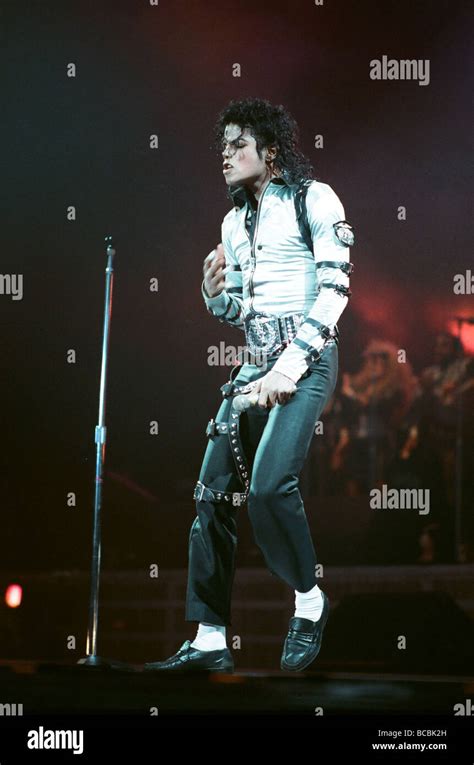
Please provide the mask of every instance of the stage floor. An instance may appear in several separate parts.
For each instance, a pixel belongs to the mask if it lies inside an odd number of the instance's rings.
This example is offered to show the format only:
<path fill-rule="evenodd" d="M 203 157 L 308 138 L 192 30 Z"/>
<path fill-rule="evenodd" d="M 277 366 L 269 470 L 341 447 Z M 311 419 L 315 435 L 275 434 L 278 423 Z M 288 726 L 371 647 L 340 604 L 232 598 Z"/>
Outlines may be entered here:
<path fill-rule="evenodd" d="M 3 702 L 23 704 L 23 714 L 150 714 L 150 707 L 159 706 L 159 715 L 231 714 L 246 713 L 315 715 L 318 707 L 326 714 L 454 714 L 454 707 L 474 694 L 474 676 L 445 676 L 320 672 L 316 670 L 294 673 L 278 671 L 270 672 L 242 668 L 231 674 L 207 673 L 143 673 L 141 665 L 128 664 L 117 668 L 94 668 L 73 664 L 16 660 L 0 662 L 0 680 Z"/>

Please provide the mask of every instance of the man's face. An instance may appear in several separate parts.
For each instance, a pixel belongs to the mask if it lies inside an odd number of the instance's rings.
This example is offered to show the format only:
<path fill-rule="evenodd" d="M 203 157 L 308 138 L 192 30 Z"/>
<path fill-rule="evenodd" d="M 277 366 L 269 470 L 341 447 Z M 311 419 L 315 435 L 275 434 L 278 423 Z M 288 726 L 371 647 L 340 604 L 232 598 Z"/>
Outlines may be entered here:
<path fill-rule="evenodd" d="M 256 140 L 251 134 L 249 128 L 243 128 L 230 122 L 226 127 L 222 144 L 223 172 L 227 185 L 238 185 L 245 184 L 249 185 L 265 176 L 267 169 L 265 161 L 267 150 L 263 149 L 261 160 L 256 149 Z"/>

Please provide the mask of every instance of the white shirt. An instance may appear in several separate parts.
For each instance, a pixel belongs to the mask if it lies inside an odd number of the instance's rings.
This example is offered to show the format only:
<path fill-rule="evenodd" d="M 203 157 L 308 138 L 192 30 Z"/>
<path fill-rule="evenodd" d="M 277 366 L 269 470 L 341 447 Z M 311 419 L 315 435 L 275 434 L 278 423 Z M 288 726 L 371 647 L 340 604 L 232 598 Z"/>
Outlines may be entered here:
<path fill-rule="evenodd" d="M 226 262 L 225 277 L 225 289 L 217 296 L 211 298 L 205 293 L 203 281 L 201 289 L 208 311 L 217 317 L 226 316 L 220 320 L 244 331 L 244 320 L 249 311 L 263 311 L 279 317 L 286 314 L 305 313 L 305 319 L 295 337 L 319 352 L 327 342 L 317 327 L 305 320 L 314 319 L 333 330 L 350 298 L 332 288 L 321 288 L 322 282 L 349 288 L 349 276 L 336 266 L 316 267 L 319 261 L 349 261 L 349 247 L 338 238 L 333 224 L 344 221 L 344 209 L 337 195 L 328 184 L 313 181 L 308 188 L 306 199 L 307 214 L 313 241 L 313 253 L 308 250 L 298 226 L 294 204 L 294 186 L 281 177 L 269 180 L 258 203 L 253 253 L 245 225 L 245 218 L 250 205 L 249 199 L 241 206 L 237 205 L 227 213 L 222 222 L 221 235 Z M 281 353 L 273 369 L 286 375 L 296 383 L 309 366 L 308 350 L 298 346 L 293 340 Z"/>

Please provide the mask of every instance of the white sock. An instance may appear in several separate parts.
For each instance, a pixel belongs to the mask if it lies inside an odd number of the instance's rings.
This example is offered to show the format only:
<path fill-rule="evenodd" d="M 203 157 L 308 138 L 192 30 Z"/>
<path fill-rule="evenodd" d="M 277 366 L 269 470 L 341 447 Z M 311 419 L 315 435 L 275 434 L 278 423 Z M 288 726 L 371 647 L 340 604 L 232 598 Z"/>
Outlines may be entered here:
<path fill-rule="evenodd" d="M 224 626 L 207 623 L 199 623 L 198 631 L 194 640 L 191 644 L 191 647 L 205 651 L 210 651 L 223 649 L 227 647 L 226 640 L 226 627 Z"/>
<path fill-rule="evenodd" d="M 321 615 L 324 603 L 321 590 L 317 584 L 309 592 L 303 593 L 295 590 L 295 611 L 294 616 L 308 619 L 314 621 L 318 621 Z"/>

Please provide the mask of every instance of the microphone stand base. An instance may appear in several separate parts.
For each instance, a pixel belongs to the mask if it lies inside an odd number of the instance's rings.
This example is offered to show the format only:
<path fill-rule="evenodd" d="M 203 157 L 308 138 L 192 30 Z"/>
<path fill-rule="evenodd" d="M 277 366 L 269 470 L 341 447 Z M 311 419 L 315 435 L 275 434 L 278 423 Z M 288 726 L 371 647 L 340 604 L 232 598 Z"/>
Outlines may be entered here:
<path fill-rule="evenodd" d="M 114 659 L 109 659 L 97 656 L 98 655 L 89 655 L 78 660 L 77 664 L 85 667 L 100 670 L 118 670 L 131 672 L 135 672 L 137 671 L 131 664 Z"/>

